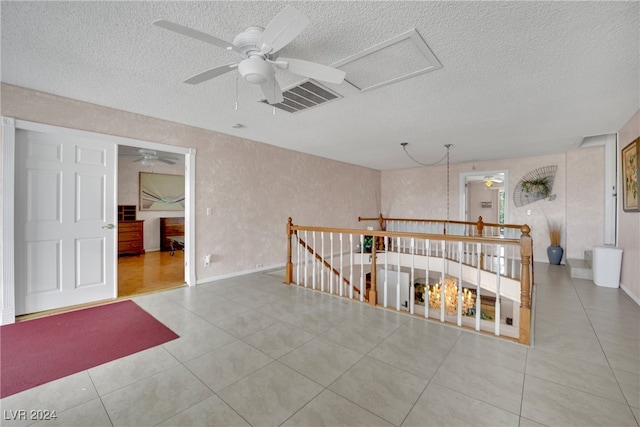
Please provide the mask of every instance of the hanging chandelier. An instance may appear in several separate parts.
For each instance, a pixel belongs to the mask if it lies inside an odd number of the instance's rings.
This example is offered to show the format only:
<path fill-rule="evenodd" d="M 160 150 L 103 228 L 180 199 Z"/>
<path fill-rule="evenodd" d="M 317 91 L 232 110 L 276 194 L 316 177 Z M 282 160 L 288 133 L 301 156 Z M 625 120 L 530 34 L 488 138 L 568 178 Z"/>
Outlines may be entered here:
<path fill-rule="evenodd" d="M 444 297 L 445 311 L 447 315 L 452 315 L 456 313 L 458 305 L 458 292 L 457 279 L 453 277 L 446 277 L 444 287 Z M 441 309 L 442 289 L 442 279 L 441 277 L 438 283 L 430 286 L 428 299 L 430 308 L 435 309 Z M 462 288 L 462 313 L 465 314 L 475 307 L 475 294 L 467 288 Z"/>

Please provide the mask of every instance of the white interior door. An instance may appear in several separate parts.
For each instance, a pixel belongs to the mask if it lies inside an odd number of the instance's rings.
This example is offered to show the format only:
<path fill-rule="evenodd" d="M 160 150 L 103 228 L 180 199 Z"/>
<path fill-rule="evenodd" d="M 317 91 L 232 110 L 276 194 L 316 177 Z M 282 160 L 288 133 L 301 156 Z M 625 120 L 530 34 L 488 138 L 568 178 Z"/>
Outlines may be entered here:
<path fill-rule="evenodd" d="M 116 147 L 115 143 L 83 137 L 44 133 L 30 130 L 16 130 L 15 252 L 16 268 L 16 315 L 113 298 L 117 297 L 116 270 Z"/>

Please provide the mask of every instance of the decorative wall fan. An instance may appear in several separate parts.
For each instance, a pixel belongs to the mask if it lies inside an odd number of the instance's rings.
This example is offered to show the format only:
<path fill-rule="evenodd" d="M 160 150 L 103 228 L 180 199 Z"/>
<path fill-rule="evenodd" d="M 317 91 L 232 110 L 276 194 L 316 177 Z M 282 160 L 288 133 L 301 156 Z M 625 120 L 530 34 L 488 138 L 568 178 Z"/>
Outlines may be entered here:
<path fill-rule="evenodd" d="M 341 70 L 312 62 L 289 58 L 278 58 L 278 52 L 297 37 L 311 21 L 292 6 L 288 6 L 272 19 L 270 23 L 264 28 L 256 26 L 249 27 L 243 32 L 235 36 L 232 43 L 223 40 L 213 36 L 169 21 L 162 20 L 154 21 L 154 25 L 234 52 L 238 57 L 238 61 L 216 67 L 198 74 L 186 80 L 185 83 L 196 84 L 215 78 L 236 68 L 245 81 L 260 86 L 267 100 L 271 105 L 283 102 L 282 91 L 275 77 L 275 67 L 288 70 L 293 73 L 318 80 L 339 84 L 344 80 L 345 72 Z"/>
<path fill-rule="evenodd" d="M 136 158 L 131 162 L 140 162 L 144 166 L 153 166 L 154 161 L 159 161 L 168 164 L 173 165 L 177 163 L 180 159 L 176 157 L 165 155 L 159 155 L 156 151 L 147 149 L 142 149 L 137 150 L 139 154 L 125 154 L 124 157 L 132 157 Z"/>
<path fill-rule="evenodd" d="M 552 192 L 557 166 L 553 165 L 549 165 L 528 172 L 516 185 L 513 195 L 514 205 L 518 207 L 543 199 L 547 198 L 551 201 L 556 197 Z"/>

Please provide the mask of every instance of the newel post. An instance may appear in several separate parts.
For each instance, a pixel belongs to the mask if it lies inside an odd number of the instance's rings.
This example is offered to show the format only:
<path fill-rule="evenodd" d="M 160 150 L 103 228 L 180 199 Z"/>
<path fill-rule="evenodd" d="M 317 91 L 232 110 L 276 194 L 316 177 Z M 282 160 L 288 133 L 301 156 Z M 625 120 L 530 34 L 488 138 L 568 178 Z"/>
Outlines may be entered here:
<path fill-rule="evenodd" d="M 477 232 L 477 236 L 482 237 L 483 235 L 483 231 L 484 225 L 482 216 L 479 216 L 476 224 Z"/>
<path fill-rule="evenodd" d="M 519 338 L 519 342 L 523 344 L 530 344 L 531 312 L 531 291 L 532 287 L 531 280 L 532 241 L 530 234 L 530 227 L 524 224 L 521 229 L 520 247 L 521 259 L 521 284 L 520 301 Z"/>
<path fill-rule="evenodd" d="M 287 226 L 287 241 L 288 239 L 287 248 L 287 255 L 286 272 L 285 283 L 288 284 L 292 283 L 293 274 L 292 251 L 292 236 L 293 232 L 292 227 L 293 227 L 292 218 L 289 216 Z"/>
<path fill-rule="evenodd" d="M 369 304 L 375 306 L 377 303 L 377 269 L 376 262 L 377 254 L 376 245 L 373 245 L 371 253 L 371 281 L 370 285 L 371 287 L 369 292 L 368 297 Z"/>
<path fill-rule="evenodd" d="M 477 236 L 482 237 L 484 225 L 483 220 L 481 216 L 479 216 L 476 224 L 476 228 Z M 478 255 L 479 259 L 479 263 L 480 269 L 484 269 L 484 254 L 482 251 L 482 247 L 481 245 L 481 250 L 479 254 Z"/>

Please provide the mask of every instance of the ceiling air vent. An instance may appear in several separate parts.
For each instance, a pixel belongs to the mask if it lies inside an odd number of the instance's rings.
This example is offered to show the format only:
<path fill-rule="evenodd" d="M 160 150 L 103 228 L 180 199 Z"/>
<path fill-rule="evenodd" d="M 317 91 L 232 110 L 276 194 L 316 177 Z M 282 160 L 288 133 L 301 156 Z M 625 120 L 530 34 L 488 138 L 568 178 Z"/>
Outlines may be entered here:
<path fill-rule="evenodd" d="M 308 80 L 302 83 L 283 91 L 284 102 L 272 105 L 279 109 L 292 113 L 296 113 L 307 110 L 326 103 L 332 101 L 342 98 L 342 96 L 312 80 Z M 266 99 L 258 101 L 269 105 Z"/>

